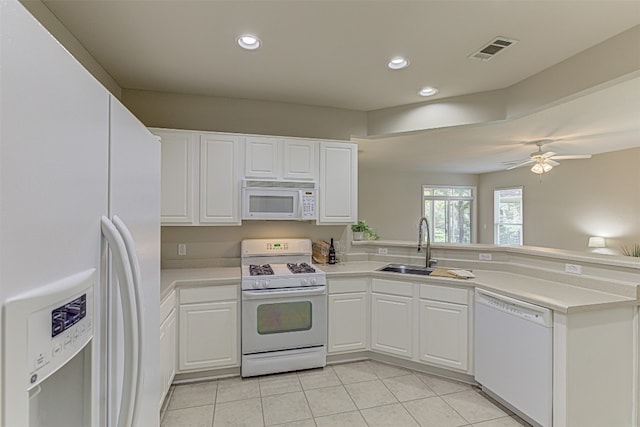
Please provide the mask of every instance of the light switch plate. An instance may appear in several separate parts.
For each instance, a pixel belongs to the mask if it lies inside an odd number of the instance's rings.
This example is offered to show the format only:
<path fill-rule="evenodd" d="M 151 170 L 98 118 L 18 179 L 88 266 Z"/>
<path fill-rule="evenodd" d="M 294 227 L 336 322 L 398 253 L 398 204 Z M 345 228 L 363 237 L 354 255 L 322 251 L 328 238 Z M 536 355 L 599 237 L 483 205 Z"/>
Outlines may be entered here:
<path fill-rule="evenodd" d="M 181 256 L 186 256 L 187 248 L 186 249 L 186 244 L 178 244 L 178 255 Z"/>

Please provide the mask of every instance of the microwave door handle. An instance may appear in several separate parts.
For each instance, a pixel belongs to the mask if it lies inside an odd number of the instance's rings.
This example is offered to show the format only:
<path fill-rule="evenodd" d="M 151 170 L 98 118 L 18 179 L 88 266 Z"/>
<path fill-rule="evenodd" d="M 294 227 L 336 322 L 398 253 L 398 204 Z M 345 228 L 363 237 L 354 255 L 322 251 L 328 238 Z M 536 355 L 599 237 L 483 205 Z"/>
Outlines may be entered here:
<path fill-rule="evenodd" d="M 303 190 L 299 190 L 298 199 L 298 214 L 297 218 L 300 220 L 303 220 Z"/>

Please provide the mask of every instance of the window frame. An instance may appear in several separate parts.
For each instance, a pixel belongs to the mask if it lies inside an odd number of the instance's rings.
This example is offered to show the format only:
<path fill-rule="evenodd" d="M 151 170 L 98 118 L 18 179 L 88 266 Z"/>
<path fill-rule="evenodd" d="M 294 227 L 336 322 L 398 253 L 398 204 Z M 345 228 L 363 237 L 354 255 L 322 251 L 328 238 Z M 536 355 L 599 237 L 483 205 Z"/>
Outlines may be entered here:
<path fill-rule="evenodd" d="M 421 188 L 421 209 L 422 217 L 426 216 L 429 221 L 429 230 L 432 244 L 437 243 L 452 243 L 450 242 L 434 242 L 433 238 L 434 234 L 434 224 L 435 226 L 433 207 L 428 216 L 425 210 L 425 200 L 446 200 L 447 202 L 452 201 L 471 201 L 470 229 L 470 244 L 477 243 L 477 199 L 478 195 L 477 190 L 477 186 L 471 185 L 437 185 L 423 184 Z M 425 188 L 434 189 L 467 189 L 471 190 L 472 197 L 454 196 L 425 196 Z M 426 234 L 423 238 L 423 244 L 426 240 Z M 458 244 L 468 244 L 466 243 L 455 243 Z"/>
<path fill-rule="evenodd" d="M 510 186 L 508 187 L 504 187 L 494 188 L 493 193 L 494 197 L 493 204 L 493 217 L 494 215 L 493 224 L 493 241 L 495 245 L 506 246 L 524 246 L 524 186 Z M 499 202 L 496 196 L 502 191 L 507 190 L 519 190 L 521 191 L 520 197 L 521 223 L 505 222 L 500 222 L 500 215 Z M 501 225 L 518 225 L 520 228 L 520 244 L 510 243 L 499 243 L 499 234 Z"/>

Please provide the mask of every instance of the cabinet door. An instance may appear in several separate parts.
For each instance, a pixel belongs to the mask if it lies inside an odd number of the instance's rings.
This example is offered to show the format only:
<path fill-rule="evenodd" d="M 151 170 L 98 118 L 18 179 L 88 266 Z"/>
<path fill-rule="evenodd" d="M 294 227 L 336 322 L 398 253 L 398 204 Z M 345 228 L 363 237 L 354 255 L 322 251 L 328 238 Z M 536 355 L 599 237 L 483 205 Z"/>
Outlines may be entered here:
<path fill-rule="evenodd" d="M 221 302 L 180 305 L 179 342 L 179 367 L 180 371 L 239 366 L 238 351 L 238 310 L 236 301 L 225 301 Z"/>
<path fill-rule="evenodd" d="M 329 323 L 328 334 L 328 352 L 333 353 L 345 351 L 360 350 L 366 350 L 367 346 L 366 338 L 368 321 L 367 310 L 367 301 L 366 292 L 360 293 L 352 293 L 329 295 L 328 314 Z"/>
<path fill-rule="evenodd" d="M 194 212 L 195 174 L 197 170 L 197 135 L 190 132 L 170 131 L 158 129 L 151 129 L 151 132 L 161 138 L 161 224 L 194 224 Z"/>
<path fill-rule="evenodd" d="M 200 142 L 200 223 L 212 225 L 218 224 L 227 225 L 239 225 L 241 221 L 240 216 L 240 179 L 238 163 L 240 155 L 240 142 L 239 137 L 230 135 L 202 134 Z"/>
<path fill-rule="evenodd" d="M 413 309 L 412 298 L 392 295 L 371 293 L 371 346 L 372 350 L 408 358 L 413 357 Z"/>
<path fill-rule="evenodd" d="M 321 142 L 320 149 L 319 194 L 320 194 L 318 223 L 356 223 L 357 216 L 357 145 L 352 143 Z"/>
<path fill-rule="evenodd" d="M 175 375 L 176 365 L 176 337 L 177 333 L 176 328 L 176 316 L 175 309 L 163 323 L 160 329 L 160 357 L 161 385 L 162 389 L 160 405 L 161 406 L 172 383 Z"/>
<path fill-rule="evenodd" d="M 275 179 L 279 177 L 279 172 L 281 168 L 279 162 L 279 146 L 280 140 L 274 138 L 260 137 L 248 137 L 245 138 L 245 177 L 250 178 Z"/>
<path fill-rule="evenodd" d="M 318 145 L 316 142 L 300 140 L 291 140 L 283 140 L 283 161 L 282 176 L 284 179 L 303 180 L 314 180 L 316 177 L 316 172 L 317 168 L 316 163 L 317 156 L 316 153 Z"/>
<path fill-rule="evenodd" d="M 446 367 L 466 371 L 468 367 L 468 307 L 463 305 L 420 299 L 419 330 L 420 360 Z"/>

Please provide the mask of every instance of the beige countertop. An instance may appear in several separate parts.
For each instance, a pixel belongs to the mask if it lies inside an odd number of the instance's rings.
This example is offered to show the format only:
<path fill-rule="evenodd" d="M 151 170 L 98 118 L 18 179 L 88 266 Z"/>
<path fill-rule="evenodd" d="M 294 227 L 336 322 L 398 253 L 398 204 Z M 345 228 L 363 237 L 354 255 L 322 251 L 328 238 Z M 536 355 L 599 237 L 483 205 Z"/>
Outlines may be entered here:
<path fill-rule="evenodd" d="M 199 286 L 212 286 L 219 285 L 240 284 L 241 278 L 241 269 L 238 267 L 221 267 L 219 268 L 203 268 L 181 269 L 165 269 L 161 270 L 161 286 L 160 293 L 161 301 L 167 295 L 177 286 L 188 286 L 192 287 Z"/>
<path fill-rule="evenodd" d="M 320 265 L 319 267 L 326 273 L 328 278 L 367 275 L 392 280 L 408 281 L 414 283 L 428 283 L 452 286 L 477 287 L 535 304 L 563 313 L 569 313 L 607 308 L 609 307 L 640 304 L 640 300 L 630 297 L 566 284 L 508 272 L 481 270 L 474 270 L 475 278 L 466 280 L 395 274 L 375 271 L 388 263 L 384 262 L 362 261 L 343 263 L 335 265 Z M 207 286 L 239 284 L 241 279 L 240 267 L 226 267 L 224 268 L 178 269 L 166 269 L 161 271 L 161 298 L 164 298 L 175 286 Z"/>

